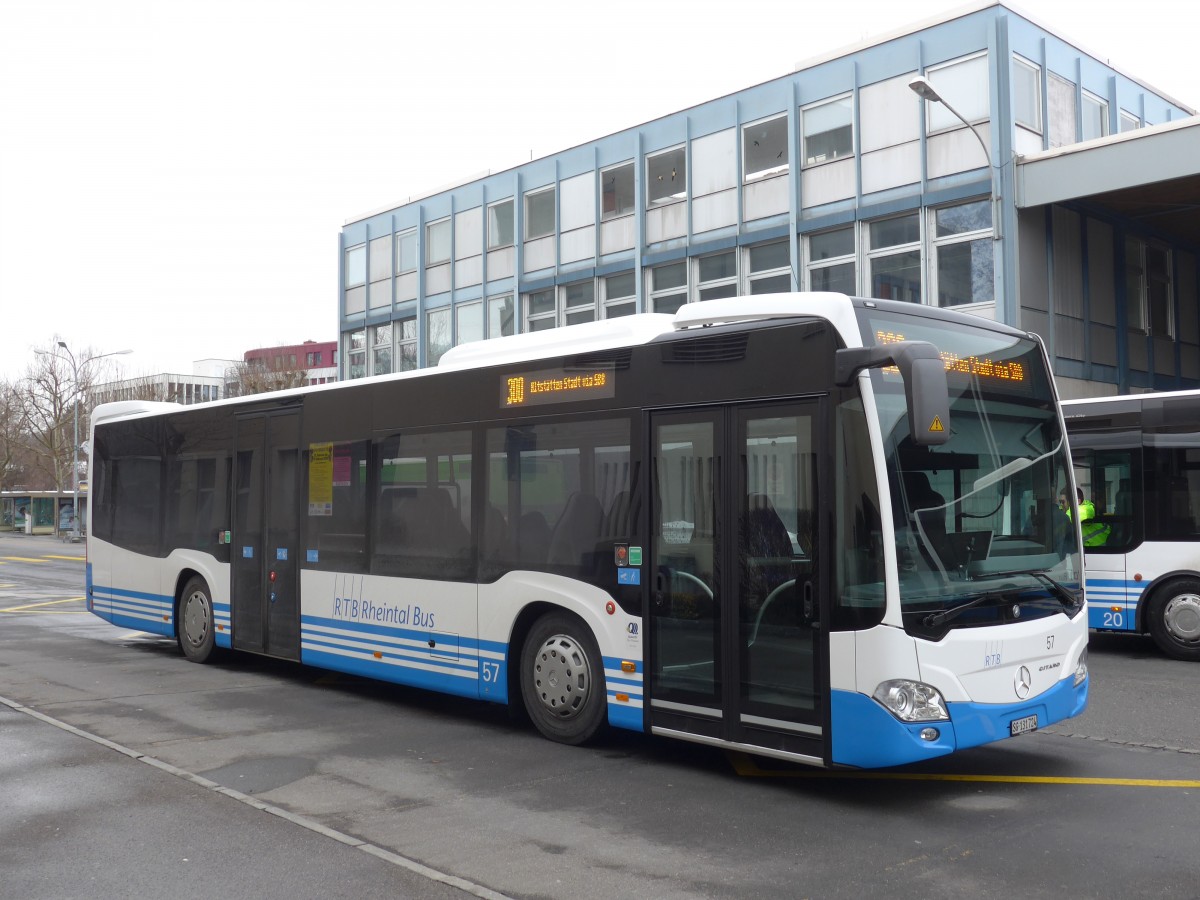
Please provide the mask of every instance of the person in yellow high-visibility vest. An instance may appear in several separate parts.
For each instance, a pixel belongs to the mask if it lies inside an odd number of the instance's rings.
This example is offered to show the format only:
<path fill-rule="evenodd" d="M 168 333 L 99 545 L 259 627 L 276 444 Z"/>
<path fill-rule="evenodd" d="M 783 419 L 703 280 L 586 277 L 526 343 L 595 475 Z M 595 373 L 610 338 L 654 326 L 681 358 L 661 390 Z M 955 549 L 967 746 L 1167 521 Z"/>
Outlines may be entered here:
<path fill-rule="evenodd" d="M 1076 488 L 1080 514 L 1080 526 L 1084 547 L 1090 547 L 1101 546 L 1105 544 L 1109 536 L 1111 529 L 1109 525 L 1096 519 L 1095 505 L 1090 501 L 1085 500 L 1082 488 Z M 1064 510 L 1069 520 L 1073 517 L 1071 507 L 1067 500 L 1067 494 L 1065 490 L 1059 494 L 1059 507 Z"/>

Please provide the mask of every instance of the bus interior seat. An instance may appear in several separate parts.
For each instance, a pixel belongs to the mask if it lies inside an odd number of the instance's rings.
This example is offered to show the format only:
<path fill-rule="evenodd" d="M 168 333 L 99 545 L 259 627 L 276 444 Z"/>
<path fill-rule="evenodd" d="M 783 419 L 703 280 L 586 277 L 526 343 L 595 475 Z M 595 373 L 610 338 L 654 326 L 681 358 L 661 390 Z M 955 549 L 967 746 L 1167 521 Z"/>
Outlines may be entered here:
<path fill-rule="evenodd" d="M 483 559 L 497 560 L 502 558 L 506 549 L 509 545 L 508 527 L 503 513 L 496 507 L 490 503 L 485 507 L 484 518 Z"/>
<path fill-rule="evenodd" d="M 620 491 L 614 497 L 604 518 L 602 533 L 604 537 L 618 539 L 629 535 L 632 530 L 630 520 L 630 496 L 628 491 Z"/>
<path fill-rule="evenodd" d="M 586 556 L 595 553 L 604 518 L 604 510 L 599 500 L 593 495 L 578 491 L 569 497 L 552 533 L 547 554 L 547 563 L 559 565 L 583 566 Z"/>
<path fill-rule="evenodd" d="M 548 546 L 551 536 L 551 530 L 542 513 L 535 510 L 520 515 L 513 533 L 512 553 L 515 560 L 530 563 L 541 563 L 545 561 Z"/>
<path fill-rule="evenodd" d="M 903 480 L 908 509 L 918 517 L 923 530 L 928 534 L 945 535 L 946 528 L 944 511 L 939 508 L 945 505 L 945 498 L 931 487 L 926 473 L 918 471 L 909 471 L 904 473 Z"/>

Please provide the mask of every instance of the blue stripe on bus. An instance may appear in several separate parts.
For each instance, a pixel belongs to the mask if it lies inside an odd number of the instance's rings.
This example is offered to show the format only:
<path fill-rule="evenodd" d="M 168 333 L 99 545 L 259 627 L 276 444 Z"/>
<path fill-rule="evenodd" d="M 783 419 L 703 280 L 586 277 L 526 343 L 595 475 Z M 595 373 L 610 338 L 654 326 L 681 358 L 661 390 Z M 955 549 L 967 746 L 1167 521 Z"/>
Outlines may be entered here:
<path fill-rule="evenodd" d="M 360 642 L 352 645 L 337 643 L 331 640 L 321 640 L 311 632 L 302 634 L 302 645 L 313 648 L 325 648 L 352 653 L 360 653 L 371 655 L 378 653 L 386 660 L 393 660 L 402 664 L 406 662 L 417 662 L 453 671 L 468 672 L 475 676 L 479 670 L 477 664 L 466 664 L 455 662 L 444 657 L 437 657 L 427 652 L 423 653 L 419 648 L 403 648 L 390 645 Z"/>
<path fill-rule="evenodd" d="M 628 704 L 615 702 L 610 698 L 608 705 L 608 722 L 612 727 L 641 732 L 645 731 L 644 718 L 644 710 L 640 707 L 633 707 Z"/>
<path fill-rule="evenodd" d="M 350 656 L 314 649 L 301 645 L 301 662 L 308 665 L 384 681 L 417 687 L 470 698 L 480 698 L 477 679 L 450 675 L 444 672 L 432 671 L 406 666 L 386 663 L 366 653 L 360 656 Z M 495 699 L 490 696 L 483 699 Z"/>
<path fill-rule="evenodd" d="M 314 625 L 330 628 L 425 642 L 429 640 L 430 635 L 440 633 L 429 629 L 417 630 L 395 626 L 369 624 L 333 618 L 309 615 L 302 615 L 300 625 Z M 507 643 L 483 640 L 459 636 L 459 647 L 504 654 L 507 650 Z"/>
<path fill-rule="evenodd" d="M 836 689 L 831 692 L 832 763 L 857 767 L 885 767 L 921 761 L 1009 737 L 1012 720 L 1036 714 L 1039 729 L 1082 712 L 1086 708 L 1090 680 L 1086 680 L 1077 688 L 1069 677 L 1037 697 L 1011 704 L 985 704 L 966 702 L 947 702 L 950 721 L 910 724 L 901 722 L 870 696 Z M 935 741 L 924 741 L 919 734 L 927 727 L 936 728 L 940 734 Z"/>
<path fill-rule="evenodd" d="M 1120 579 L 1099 579 L 1087 578 L 1085 581 L 1085 587 L 1110 587 L 1129 588 L 1134 587 L 1144 589 L 1145 585 L 1145 581 L 1140 581 Z"/>

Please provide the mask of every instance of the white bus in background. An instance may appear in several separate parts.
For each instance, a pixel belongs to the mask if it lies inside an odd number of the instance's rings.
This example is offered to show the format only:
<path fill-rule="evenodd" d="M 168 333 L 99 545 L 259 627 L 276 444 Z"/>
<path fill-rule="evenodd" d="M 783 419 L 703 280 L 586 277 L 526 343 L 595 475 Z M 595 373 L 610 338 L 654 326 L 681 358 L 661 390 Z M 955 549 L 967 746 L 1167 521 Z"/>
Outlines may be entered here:
<path fill-rule="evenodd" d="M 1177 659 L 1200 661 L 1200 390 L 1071 401 L 1063 404 L 1077 481 L 1095 506 L 1098 520 L 1107 527 L 1103 543 L 1084 547 L 1087 556 L 1085 589 L 1091 627 L 1103 631 L 1149 633 L 1163 652 Z"/>
<path fill-rule="evenodd" d="M 175 638 L 188 658 L 201 663 L 230 648 L 519 707 L 549 739 L 579 744 L 609 725 L 822 766 L 878 767 L 924 760 L 1045 726 L 1082 712 L 1087 701 L 1086 639 L 1078 542 L 1051 539 L 1052 509 L 1035 538 L 1026 500 L 1054 494 L 1071 476 L 1061 416 L 1043 347 L 1031 336 L 978 318 L 911 304 L 851 299 L 835 293 L 757 296 L 685 305 L 676 315 L 641 315 L 466 345 L 449 352 L 437 368 L 187 407 L 137 402 L 101 406 L 94 413 L 87 605 L 110 622 Z"/>

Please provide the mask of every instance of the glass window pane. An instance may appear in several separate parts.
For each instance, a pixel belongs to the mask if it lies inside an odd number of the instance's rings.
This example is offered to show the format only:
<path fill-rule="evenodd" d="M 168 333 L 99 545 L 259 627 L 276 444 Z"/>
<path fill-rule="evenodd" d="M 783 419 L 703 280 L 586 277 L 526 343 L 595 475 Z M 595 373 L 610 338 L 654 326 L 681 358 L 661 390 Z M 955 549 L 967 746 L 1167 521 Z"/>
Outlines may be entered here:
<path fill-rule="evenodd" d="M 456 309 L 456 344 L 460 345 L 480 340 L 484 338 L 483 303 L 460 304 Z"/>
<path fill-rule="evenodd" d="M 577 306 L 587 304 L 594 304 L 595 298 L 594 280 L 563 286 L 564 303 L 568 307 Z"/>
<path fill-rule="evenodd" d="M 737 273 L 736 262 L 736 255 L 734 251 L 729 251 L 724 253 L 703 257 L 699 261 L 699 280 L 703 282 L 725 278 L 735 277 Z"/>
<path fill-rule="evenodd" d="M 1014 115 L 1017 123 L 1039 133 L 1041 132 L 1040 68 L 1015 58 L 1013 66 L 1013 99 Z"/>
<path fill-rule="evenodd" d="M 673 314 L 687 301 L 687 294 L 673 294 L 665 296 L 656 297 L 653 302 L 654 312 Z"/>
<path fill-rule="evenodd" d="M 400 339 L 406 341 L 415 341 L 417 338 L 417 325 L 415 317 L 402 320 L 397 323 L 401 329 Z"/>
<path fill-rule="evenodd" d="M 551 189 L 525 195 L 526 219 L 525 236 L 527 240 L 532 239 L 555 233 L 555 191 Z"/>
<path fill-rule="evenodd" d="M 622 303 L 606 307 L 605 312 L 605 318 L 610 319 L 636 314 L 636 303 Z"/>
<path fill-rule="evenodd" d="M 699 292 L 699 299 L 703 301 L 727 298 L 737 296 L 737 288 L 736 284 L 726 284 L 710 288 L 701 288 Z"/>
<path fill-rule="evenodd" d="M 397 235 L 397 274 L 415 270 L 417 266 L 417 233 L 416 230 Z"/>
<path fill-rule="evenodd" d="M 750 282 L 750 291 L 751 295 L 770 293 L 785 293 L 791 291 L 791 274 L 782 274 L 755 279 Z"/>
<path fill-rule="evenodd" d="M 385 348 L 376 348 L 373 352 L 373 364 L 372 374 L 376 375 L 387 374 L 392 371 L 392 351 L 390 346 Z"/>
<path fill-rule="evenodd" d="M 653 291 L 686 286 L 687 280 L 686 263 L 681 262 L 657 267 L 652 270 Z"/>
<path fill-rule="evenodd" d="M 927 76 L 942 98 L 969 122 L 983 121 L 989 117 L 989 73 L 987 56 L 981 56 L 929 71 Z M 926 102 L 925 107 L 929 132 L 963 126 L 961 120 L 947 109 L 944 103 Z"/>
<path fill-rule="evenodd" d="M 565 324 L 570 325 L 578 324 L 595 321 L 596 317 L 594 307 L 574 310 L 568 310 L 565 314 Z"/>
<path fill-rule="evenodd" d="M 891 299 L 917 303 L 921 302 L 921 268 L 919 251 L 911 251 L 905 253 L 873 259 L 871 263 L 871 297 L 879 299 Z"/>
<path fill-rule="evenodd" d="M 853 98 L 846 97 L 802 111 L 805 165 L 811 165 L 853 155 Z"/>
<path fill-rule="evenodd" d="M 991 202 L 987 200 L 980 201 L 937 210 L 935 215 L 937 236 L 940 237 L 991 228 Z"/>
<path fill-rule="evenodd" d="M 1085 93 L 1083 97 L 1082 116 L 1082 140 L 1089 140 L 1108 135 L 1108 103 Z"/>
<path fill-rule="evenodd" d="M 870 223 L 870 245 L 872 249 L 919 242 L 920 234 L 918 216 L 914 214 Z"/>
<path fill-rule="evenodd" d="M 995 300 L 994 285 L 993 240 L 989 238 L 939 246 L 937 250 L 938 305 L 946 307 L 969 303 L 987 302 Z"/>
<path fill-rule="evenodd" d="M 854 232 L 853 226 L 818 234 L 814 234 L 809 237 L 809 252 L 810 260 L 820 260 L 852 255 L 855 249 Z"/>
<path fill-rule="evenodd" d="M 375 282 L 388 278 L 391 273 L 391 239 L 388 235 L 370 241 L 369 248 L 369 259 L 370 281 Z"/>
<path fill-rule="evenodd" d="M 751 273 L 783 268 L 790 266 L 790 247 L 787 241 L 772 243 L 751 247 L 749 253 Z"/>
<path fill-rule="evenodd" d="M 441 221 L 432 223 L 427 226 L 426 264 L 430 266 L 448 262 L 450 258 L 452 230 L 450 218 Z"/>
<path fill-rule="evenodd" d="M 602 219 L 614 218 L 630 214 L 634 211 L 634 163 L 627 164 L 600 172 L 602 204 Z"/>
<path fill-rule="evenodd" d="M 553 329 L 556 324 L 553 317 L 530 320 L 527 324 L 527 332 L 535 332 Z"/>
<path fill-rule="evenodd" d="M 391 345 L 392 325 L 389 323 L 372 327 L 372 343 L 374 346 L 387 345 Z"/>
<path fill-rule="evenodd" d="M 745 173 L 746 180 L 766 177 L 788 171 L 787 120 L 787 115 L 743 127 L 743 142 Z"/>
<path fill-rule="evenodd" d="M 399 371 L 411 371 L 418 368 L 417 345 L 413 343 L 401 345 L 399 349 L 400 363 Z"/>
<path fill-rule="evenodd" d="M 431 366 L 436 365 L 444 353 L 452 347 L 451 330 L 451 311 L 448 307 L 427 313 L 427 364 Z"/>
<path fill-rule="evenodd" d="M 494 249 L 511 246 L 514 240 L 513 201 L 510 199 L 488 207 L 488 249 Z"/>
<path fill-rule="evenodd" d="M 631 297 L 635 295 L 635 277 L 633 271 L 616 275 L 605 277 L 605 295 L 608 300 L 625 297 Z"/>
<path fill-rule="evenodd" d="M 856 294 L 855 271 L 854 263 L 845 263 L 836 265 L 818 268 L 810 270 L 810 288 L 814 291 L 826 291 L 842 293 L 852 296 Z"/>
<path fill-rule="evenodd" d="M 349 249 L 345 253 L 345 286 L 347 287 L 364 284 L 366 280 L 366 245 L 360 245 Z"/>
<path fill-rule="evenodd" d="M 686 152 L 684 148 L 678 148 L 647 158 L 648 185 L 647 198 L 650 204 L 669 202 L 684 199 L 686 195 L 687 176 L 686 163 Z"/>
<path fill-rule="evenodd" d="M 527 295 L 527 314 L 531 316 L 551 312 L 555 310 L 555 297 L 553 289 L 534 292 Z"/>
<path fill-rule="evenodd" d="M 512 294 L 488 299 L 488 337 L 492 338 L 510 335 L 514 334 L 514 307 Z"/>

